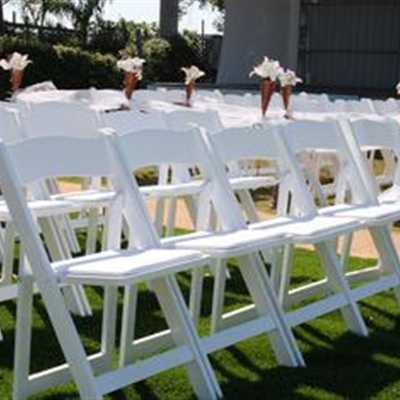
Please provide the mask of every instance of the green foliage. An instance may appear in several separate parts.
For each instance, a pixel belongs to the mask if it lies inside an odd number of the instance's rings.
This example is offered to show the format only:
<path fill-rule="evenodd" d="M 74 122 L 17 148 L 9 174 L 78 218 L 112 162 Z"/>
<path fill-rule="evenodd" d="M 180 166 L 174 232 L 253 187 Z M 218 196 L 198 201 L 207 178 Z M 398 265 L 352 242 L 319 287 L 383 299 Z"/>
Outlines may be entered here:
<path fill-rule="evenodd" d="M 143 48 L 143 56 L 146 60 L 146 76 L 148 80 L 151 76 L 151 80 L 156 81 L 163 81 L 168 74 L 170 66 L 169 67 L 168 61 L 170 60 L 171 50 L 171 46 L 169 42 L 163 39 L 159 38 L 153 38 L 155 39 L 150 39 L 144 43 Z"/>
<path fill-rule="evenodd" d="M 66 88 L 83 88 L 87 87 L 108 88 L 115 88 L 121 83 L 120 75 L 116 68 L 116 58 L 111 55 L 105 55 L 98 53 L 92 53 L 80 49 L 58 45 L 54 47 L 58 57 L 58 68 L 60 75 L 55 78 L 55 85 Z"/>
<path fill-rule="evenodd" d="M 17 51 L 23 54 L 28 54 L 33 63 L 26 67 L 24 79 L 24 85 L 28 85 L 42 81 L 53 79 L 53 76 L 58 74 L 57 53 L 51 45 L 45 44 L 34 38 L 30 40 L 18 39 L 2 36 L 4 37 L 0 37 L 0 54 L 2 59 L 7 55 Z M 8 96 L 9 84 L 9 72 L 0 69 L 0 97 L 4 98 Z"/>
<path fill-rule="evenodd" d="M 11 53 L 17 51 L 24 54 L 28 54 L 33 63 L 29 65 L 26 69 L 24 80 L 24 86 L 29 85 L 46 80 L 52 80 L 58 88 L 85 88 L 93 86 L 99 88 L 117 88 L 121 86 L 121 77 L 119 72 L 116 68 L 116 58 L 111 55 L 106 55 L 84 51 L 77 47 L 71 47 L 60 45 L 53 46 L 45 43 L 40 42 L 36 39 L 26 40 L 7 37 L 0 37 L 0 55 L 2 58 Z M 0 94 L 1 98 L 7 97 L 9 88 L 9 72 L 0 70 Z"/>
<path fill-rule="evenodd" d="M 122 73 L 116 69 L 116 59 L 125 55 L 142 57 L 146 59 L 143 84 L 147 82 L 182 82 L 184 77 L 181 68 L 196 65 L 206 72 L 206 78 L 201 81 L 211 81 L 214 73 L 201 56 L 201 40 L 196 33 L 187 31 L 168 40 L 157 37 L 156 27 L 152 24 L 136 24 L 122 20 L 117 23 L 102 21 L 91 35 L 87 48 L 83 49 L 79 46 L 79 40 L 70 36 L 61 44 L 53 44 L 57 37 L 52 35 L 52 40 L 44 40 L 46 30 L 39 32 L 39 37 L 30 29 L 13 36 L 9 35 L 0 36 L 0 59 L 16 51 L 24 54 L 28 54 L 33 63 L 28 66 L 25 72 L 23 87 L 46 80 L 52 80 L 58 88 L 65 89 L 94 87 L 99 88 L 122 88 Z M 0 98 L 5 99 L 9 94 L 9 72 L 0 70 Z M 141 33 L 139 39 L 138 29 Z"/>

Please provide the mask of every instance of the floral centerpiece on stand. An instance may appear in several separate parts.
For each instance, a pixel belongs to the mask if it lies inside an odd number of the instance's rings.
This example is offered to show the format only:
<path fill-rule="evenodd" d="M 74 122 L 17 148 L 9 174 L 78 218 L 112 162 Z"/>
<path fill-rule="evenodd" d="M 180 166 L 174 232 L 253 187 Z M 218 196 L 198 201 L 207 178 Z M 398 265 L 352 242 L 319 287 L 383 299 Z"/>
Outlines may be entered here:
<path fill-rule="evenodd" d="M 278 61 L 264 57 L 263 62 L 253 68 L 253 71 L 250 72 L 250 77 L 256 75 L 261 78 L 260 84 L 261 98 L 261 106 L 262 116 L 264 117 L 268 108 L 270 101 L 275 90 L 276 85 L 276 81 L 278 77 L 283 71 Z"/>
<path fill-rule="evenodd" d="M 145 60 L 138 57 L 133 58 L 129 57 L 118 61 L 116 66 L 120 69 L 124 71 L 124 82 L 125 94 L 128 100 L 130 100 L 134 91 L 136 88 L 138 81 L 142 79 L 143 67 Z"/>
<path fill-rule="evenodd" d="M 193 65 L 189 68 L 182 67 L 181 69 L 185 74 L 185 91 L 186 95 L 185 104 L 188 107 L 192 106 L 191 105 L 191 101 L 192 95 L 194 91 L 195 83 L 196 80 L 205 75 L 205 72 L 202 71 L 196 66 Z"/>
<path fill-rule="evenodd" d="M 22 84 L 25 69 L 32 61 L 28 59 L 28 54 L 23 55 L 15 51 L 13 54 L 5 59 L 0 59 L 0 66 L 5 70 L 10 70 L 11 76 L 10 74 L 11 91 L 13 95 L 18 91 Z"/>
<path fill-rule="evenodd" d="M 291 114 L 289 110 L 290 99 L 292 92 L 293 86 L 294 88 L 298 82 L 299 84 L 303 80 L 296 76 L 295 72 L 289 69 L 288 69 L 279 74 L 278 78 L 280 82 L 282 99 L 285 112 L 285 118 L 290 118 Z"/>

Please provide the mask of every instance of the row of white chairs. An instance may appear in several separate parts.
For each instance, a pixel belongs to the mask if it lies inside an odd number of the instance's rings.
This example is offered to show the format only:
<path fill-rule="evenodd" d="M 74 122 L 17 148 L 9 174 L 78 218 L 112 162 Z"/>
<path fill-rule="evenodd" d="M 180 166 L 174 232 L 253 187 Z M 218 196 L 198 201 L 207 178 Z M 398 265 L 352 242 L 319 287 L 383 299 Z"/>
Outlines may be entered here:
<path fill-rule="evenodd" d="M 68 136 L 32 138 L 13 144 L 0 146 L 0 184 L 29 262 L 21 265 L 18 299 L 17 333 L 15 355 L 15 397 L 20 398 L 73 378 L 82 397 L 100 398 L 102 394 L 177 365 L 186 364 L 196 395 L 202 398 L 214 398 L 222 395 L 207 357 L 209 353 L 261 333 L 268 333 L 279 362 L 291 366 L 304 364 L 290 328 L 334 310 L 340 309 L 349 330 L 367 336 L 367 329 L 356 302 L 387 288 L 399 289 L 399 262 L 389 231 L 392 221 L 400 217 L 399 202 L 379 203 L 368 167 L 355 141 L 356 121 L 353 126 L 343 121 L 297 121 L 273 127 L 223 130 L 210 134 L 196 130 L 184 131 L 157 129 L 115 135 L 107 133 L 77 138 L 71 132 Z M 107 232 L 107 250 L 97 254 L 49 262 L 21 187 L 29 183 L 54 176 L 107 176 L 113 184 L 115 196 L 112 223 Z M 202 182 L 198 195 L 196 233 L 160 240 L 149 217 L 141 194 L 131 172 L 146 164 L 198 164 Z M 278 216 L 271 220 L 247 225 L 234 196 L 225 169 L 230 162 L 249 158 L 274 160 L 279 164 L 281 180 Z M 106 286 L 102 353 L 88 360 L 58 288 L 59 284 Z M 41 293 L 68 364 L 28 378 L 30 351 L 30 315 L 34 281 Z M 340 166 L 338 200 L 352 200 L 351 205 L 338 205 L 317 210 L 296 158 L 298 151 L 327 149 L 338 154 Z M 324 281 L 291 292 L 288 287 L 291 275 L 290 264 L 273 258 L 273 274 L 268 276 L 259 251 L 267 249 L 276 254 L 276 249 L 285 246 L 287 259 L 296 243 L 315 244 L 327 277 Z M 212 331 L 205 337 L 199 337 L 174 279 L 175 272 L 192 269 L 194 289 L 190 305 L 194 311 L 201 300 L 202 265 L 211 261 L 215 268 L 215 284 L 212 315 Z M 364 275 L 347 275 L 336 252 L 334 239 L 339 235 L 366 228 L 370 229 L 380 256 L 380 263 Z M 149 282 L 160 302 L 171 330 L 139 341 L 134 340 L 135 299 L 138 282 Z M 229 257 L 236 257 L 254 305 L 224 315 L 223 301 L 225 290 L 226 262 Z M 116 286 L 125 287 L 125 298 L 121 332 L 120 368 L 111 372 L 116 330 Z M 140 363 L 133 361 L 133 352 L 155 351 L 171 337 L 178 348 Z M 316 293 L 317 289 L 327 296 L 300 308 L 282 308 Z M 122 215 L 129 227 L 129 250 L 120 250 Z M 369 145 L 375 147 L 393 145 L 388 138 L 383 144 L 377 134 Z M 365 279 L 372 281 L 352 288 L 351 282 Z M 94 378 L 95 371 L 108 372 Z M 365 126 L 377 122 L 362 120 Z M 217 216 L 217 225 L 213 221 L 213 215 Z"/>

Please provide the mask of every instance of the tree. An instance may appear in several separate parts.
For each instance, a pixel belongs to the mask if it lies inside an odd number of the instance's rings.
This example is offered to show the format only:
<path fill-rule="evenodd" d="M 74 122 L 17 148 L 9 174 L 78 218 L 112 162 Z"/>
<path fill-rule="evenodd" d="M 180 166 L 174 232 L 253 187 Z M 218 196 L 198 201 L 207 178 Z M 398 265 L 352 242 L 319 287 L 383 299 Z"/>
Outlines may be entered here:
<path fill-rule="evenodd" d="M 65 16 L 70 19 L 71 22 L 77 33 L 78 38 L 81 44 L 84 45 L 87 43 L 90 24 L 93 19 L 97 17 L 101 17 L 105 6 L 108 1 L 112 3 L 112 0 L 63 0 L 63 4 L 62 9 Z"/>
<path fill-rule="evenodd" d="M 21 0 L 21 13 L 24 20 L 28 20 L 30 22 L 34 25 L 41 27 L 45 25 L 47 18 L 49 14 L 58 15 L 62 13 L 65 1 L 66 0 Z"/>

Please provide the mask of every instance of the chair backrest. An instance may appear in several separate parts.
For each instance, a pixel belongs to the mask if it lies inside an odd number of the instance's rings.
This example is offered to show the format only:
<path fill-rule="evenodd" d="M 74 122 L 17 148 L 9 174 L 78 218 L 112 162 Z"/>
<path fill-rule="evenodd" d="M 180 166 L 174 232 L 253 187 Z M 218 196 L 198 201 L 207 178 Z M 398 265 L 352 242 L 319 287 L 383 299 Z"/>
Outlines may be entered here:
<path fill-rule="evenodd" d="M 88 137 L 96 135 L 98 130 L 101 126 L 100 120 L 97 112 L 84 105 L 76 103 L 52 102 L 44 102 L 40 103 L 32 103 L 29 108 L 21 112 L 22 123 L 27 137 L 48 136 L 73 136 L 81 138 Z"/>
<path fill-rule="evenodd" d="M 20 120 L 20 114 L 18 110 L 4 107 L 0 107 L 0 137 L 3 141 L 7 143 L 11 143 L 19 141 L 24 137 Z"/>
<path fill-rule="evenodd" d="M 181 130 L 186 131 L 195 125 L 205 129 L 209 132 L 213 133 L 223 129 L 222 123 L 217 112 L 210 110 L 206 111 L 202 111 L 187 109 L 189 110 L 175 110 L 171 112 L 165 114 L 165 117 L 168 127 L 173 130 Z"/>
<path fill-rule="evenodd" d="M 375 117 L 373 118 L 352 118 L 349 120 L 357 143 L 362 150 L 381 149 L 389 149 L 395 152 L 396 156 L 400 156 L 400 146 L 399 127 L 394 120 Z"/>
<path fill-rule="evenodd" d="M 103 125 L 111 128 L 117 132 L 117 134 L 124 134 L 133 131 L 148 129 L 166 129 L 166 124 L 164 114 L 156 110 L 151 110 L 145 113 L 134 109 L 135 110 L 128 110 L 113 112 L 101 113 L 100 116 Z"/>
<path fill-rule="evenodd" d="M 326 111 L 326 102 L 323 98 L 315 97 L 305 94 L 298 95 L 292 95 L 290 103 L 290 108 L 292 111 L 303 112 L 322 112 Z"/>
<path fill-rule="evenodd" d="M 340 123 L 337 120 L 329 119 L 320 121 L 312 120 L 308 120 L 289 122 L 281 127 L 282 134 L 287 142 L 291 154 L 286 161 L 290 165 L 296 162 L 296 155 L 304 151 L 309 152 L 329 152 L 336 156 L 339 163 L 339 179 L 341 191 L 339 198 L 343 195 L 345 188 L 349 189 L 352 195 L 351 200 L 356 203 L 376 202 L 376 198 L 367 190 L 358 165 L 346 139 Z"/>
<path fill-rule="evenodd" d="M 273 159 L 278 165 L 281 181 L 282 192 L 290 191 L 293 195 L 293 201 L 297 213 L 304 216 L 316 214 L 315 208 L 309 191 L 304 181 L 301 176 L 301 172 L 295 161 L 290 169 L 283 159 L 277 138 L 277 127 L 273 125 L 261 128 L 240 128 L 228 129 L 210 136 L 210 140 L 215 151 L 220 164 L 224 165 L 235 161 L 248 160 Z M 282 208 L 279 212 L 285 212 Z"/>
<path fill-rule="evenodd" d="M 140 89 L 139 89 L 133 92 L 132 99 L 133 104 L 140 106 L 150 101 L 164 101 L 166 100 L 165 91 L 163 90 Z"/>
<path fill-rule="evenodd" d="M 145 166 L 161 164 L 197 164 L 202 173 L 202 177 L 204 181 L 203 190 L 200 196 L 199 203 L 211 201 L 215 208 L 223 229 L 229 229 L 242 228 L 245 223 L 232 191 L 223 166 L 215 160 L 212 145 L 206 132 L 193 129 L 188 131 L 166 130 L 151 130 L 139 131 L 119 136 L 116 142 L 118 146 L 120 157 L 123 161 L 125 172 L 124 176 L 132 180 L 132 171 Z"/>
<path fill-rule="evenodd" d="M 372 100 L 372 104 L 376 113 L 380 115 L 391 115 L 399 113 L 400 109 L 395 99 L 391 98 L 384 100 Z"/>
<path fill-rule="evenodd" d="M 241 106 L 253 106 L 254 101 L 253 100 L 253 95 L 250 93 L 239 94 L 235 93 L 228 93 L 224 95 L 224 102 L 228 104 L 236 105 Z"/>
<path fill-rule="evenodd" d="M 197 89 L 195 93 L 195 100 L 197 100 L 209 102 L 216 102 L 220 103 L 224 101 L 224 95 L 217 89 L 213 90 Z"/>
<path fill-rule="evenodd" d="M 374 178 L 373 174 L 366 161 L 365 157 L 363 157 L 360 151 L 380 150 L 392 152 L 396 156 L 397 161 L 390 159 L 389 162 L 395 162 L 394 171 L 393 184 L 400 185 L 400 166 L 398 162 L 400 155 L 400 137 L 399 126 L 394 120 L 377 117 L 373 118 L 363 118 L 351 119 L 346 122 L 342 120 L 343 130 L 347 132 L 347 140 L 359 164 L 359 168 L 363 171 L 364 179 L 367 182 L 368 188 L 373 188 L 376 196 L 379 191 Z"/>

